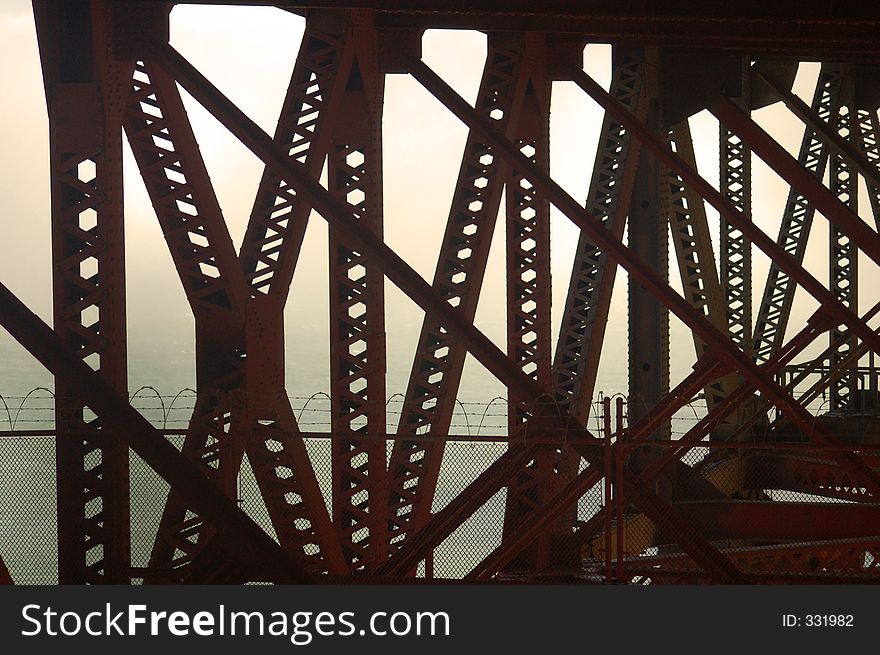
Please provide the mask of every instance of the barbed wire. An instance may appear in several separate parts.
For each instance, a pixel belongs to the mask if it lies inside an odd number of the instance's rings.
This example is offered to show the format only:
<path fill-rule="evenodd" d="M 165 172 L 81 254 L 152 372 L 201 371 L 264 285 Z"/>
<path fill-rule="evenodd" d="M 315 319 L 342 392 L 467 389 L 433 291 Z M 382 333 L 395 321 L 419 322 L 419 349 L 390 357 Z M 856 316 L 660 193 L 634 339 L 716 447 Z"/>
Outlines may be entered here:
<path fill-rule="evenodd" d="M 129 395 L 129 401 L 139 411 L 148 413 L 159 412 L 158 416 L 148 418 L 158 427 L 165 429 L 190 423 L 192 414 L 200 400 L 200 394 L 194 389 L 186 387 L 173 394 L 163 394 L 154 385 L 143 385 Z M 46 425 L 55 423 L 55 395 L 52 389 L 45 387 L 35 387 L 23 395 L 0 395 L 0 426 L 5 422 L 14 431 L 19 424 Z M 468 437 L 480 437 L 486 429 L 506 429 L 510 408 L 509 398 L 497 396 L 487 401 L 456 399 L 450 430 L 463 430 Z M 310 428 L 329 428 L 332 398 L 326 391 L 317 391 L 310 395 L 288 394 L 299 425 Z M 704 397 L 700 396 L 682 406 L 669 420 L 672 425 L 694 424 L 706 415 L 707 409 Z M 596 434 L 601 434 L 604 398 L 628 398 L 623 392 L 606 393 L 600 390 L 591 405 L 590 422 L 595 424 Z M 394 393 L 386 401 L 386 420 L 390 423 L 406 413 L 406 396 L 402 393 Z M 829 400 L 819 397 L 809 405 L 818 414 L 829 407 Z M 627 401 L 627 409 L 624 416 L 635 409 L 644 410 L 651 408 L 649 403 L 634 404 Z M 670 432 L 672 436 L 684 435 L 688 430 L 672 428 Z M 28 403 L 42 401 L 35 405 Z"/>

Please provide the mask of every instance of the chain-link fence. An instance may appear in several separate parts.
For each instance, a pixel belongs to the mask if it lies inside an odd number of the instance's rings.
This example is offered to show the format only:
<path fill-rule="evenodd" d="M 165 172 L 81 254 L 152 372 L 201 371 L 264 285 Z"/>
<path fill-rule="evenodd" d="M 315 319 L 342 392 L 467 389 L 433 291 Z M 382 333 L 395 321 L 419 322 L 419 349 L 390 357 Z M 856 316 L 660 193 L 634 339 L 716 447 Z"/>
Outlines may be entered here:
<path fill-rule="evenodd" d="M 841 439 L 833 445 L 815 443 L 757 404 L 750 410 L 763 418 L 745 432 L 698 430 L 707 413 L 706 405 L 685 405 L 668 420 L 670 439 L 656 439 L 663 430 L 632 432 L 622 397 L 600 400 L 590 420 L 592 436 L 575 435 L 553 425 L 507 439 L 507 405 L 501 401 L 461 406 L 452 424 L 461 433 L 446 440 L 436 485 L 422 492 L 431 494 L 431 514 L 419 528 L 427 543 L 412 574 L 419 578 L 501 582 L 588 583 L 824 582 L 879 582 L 880 570 L 874 556 L 880 548 L 880 508 L 871 487 L 880 465 L 880 433 L 871 414 L 823 413 L 815 423 Z M 0 555 L 18 584 L 58 583 L 58 526 L 52 392 L 40 390 L 16 399 L 4 399 L 9 430 L 0 429 Z M 140 582 L 149 564 L 169 487 L 144 461 L 130 456 L 131 560 L 133 582 Z M 324 395 L 290 399 L 329 515 L 333 516 L 333 439 L 328 433 L 329 403 Z M 196 396 L 190 392 L 166 396 L 139 391 L 132 402 L 180 449 Z M 245 455 L 237 481 L 238 505 L 271 535 L 275 533 L 253 471 Z M 489 469 L 516 460 L 507 479 L 488 474 Z M 399 398 L 389 400 L 390 427 L 400 409 Z M 472 495 L 483 500 L 464 512 L 456 508 Z M 391 559 L 407 547 L 406 540 L 391 547 Z M 395 437 L 385 439 L 389 462 Z M 371 575 L 370 566 L 354 574 Z"/>

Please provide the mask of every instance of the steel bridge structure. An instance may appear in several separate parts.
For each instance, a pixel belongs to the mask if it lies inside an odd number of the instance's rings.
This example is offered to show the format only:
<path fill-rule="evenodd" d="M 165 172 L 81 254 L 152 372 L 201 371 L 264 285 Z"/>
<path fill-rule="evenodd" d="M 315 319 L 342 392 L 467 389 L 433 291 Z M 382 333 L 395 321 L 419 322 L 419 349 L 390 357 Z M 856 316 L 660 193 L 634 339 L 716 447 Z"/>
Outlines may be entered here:
<path fill-rule="evenodd" d="M 54 459 L 58 581 L 62 583 L 434 583 L 447 579 L 486 583 L 872 583 L 880 581 L 880 427 L 874 353 L 880 352 L 879 305 L 859 307 L 860 278 L 870 283 L 880 263 L 880 68 L 880 5 L 866 0 L 686 1 L 313 0 L 216 4 L 275 5 L 304 17 L 306 27 L 274 134 L 267 134 L 168 42 L 172 3 L 113 0 L 33 0 L 49 119 L 53 296 L 53 328 L 0 285 L 0 324 L 55 376 Z M 188 426 L 175 442 L 131 406 L 128 397 L 122 156 L 127 137 L 194 317 L 198 394 Z M 383 104 L 386 74 L 409 74 L 469 129 L 433 279 L 425 281 L 383 238 Z M 310 214 L 329 223 L 330 432 L 319 436 L 301 430 L 285 389 L 284 310 Z M 183 88 L 265 164 L 241 247 L 236 252 L 181 97 Z M 469 353 L 507 388 L 509 413 L 496 457 L 471 472 L 454 495 L 438 502 L 438 490 L 455 471 L 464 438 L 449 435 L 466 357 Z M 605 111 L 585 205 L 550 176 L 550 112 L 553 81 L 571 82 Z M 387 428 L 385 280 L 389 280 L 425 313 L 396 432 Z M 484 31 L 486 54 L 477 100 L 471 105 L 421 59 L 422 33 L 434 28 Z M 628 397 L 594 402 L 602 345 L 620 336 L 607 329 L 618 268 L 628 281 Z M 132 458 L 142 460 L 168 485 L 146 563 L 132 561 Z M 504 221 L 507 343 L 495 344 L 474 323 L 496 222 Z M 576 226 L 579 236 L 558 332 L 550 320 L 551 205 Z M 777 234 L 769 234 L 752 220 L 752 158 L 760 158 L 790 189 Z M 689 117 L 706 109 L 717 119 L 721 179 L 709 180 L 698 169 Z M 794 155 L 751 118 L 753 110 L 782 102 L 804 132 Z M 693 368 L 683 380 L 670 380 L 669 315 L 693 333 Z M 607 90 L 583 70 L 583 52 L 589 43 L 612 44 L 612 77 Z M 828 232 L 827 276 L 820 281 L 804 264 L 812 224 Z M 266 515 L 258 521 L 238 503 L 240 469 L 248 460 Z M 822 62 L 811 103 L 792 91 L 799 62 Z M 453 575 L 436 569 L 435 552 L 444 543 L 468 555 Z M 672 435 L 671 420 L 694 402 L 705 408 L 683 435 Z M 463 524 L 491 523 L 490 546 L 470 548 Z M 771 260 L 766 280 L 752 279 L 753 253 Z M 815 309 L 803 326 L 792 321 L 793 307 L 806 299 Z M 23 581 L 12 565 L 0 567 L 0 579 Z"/>

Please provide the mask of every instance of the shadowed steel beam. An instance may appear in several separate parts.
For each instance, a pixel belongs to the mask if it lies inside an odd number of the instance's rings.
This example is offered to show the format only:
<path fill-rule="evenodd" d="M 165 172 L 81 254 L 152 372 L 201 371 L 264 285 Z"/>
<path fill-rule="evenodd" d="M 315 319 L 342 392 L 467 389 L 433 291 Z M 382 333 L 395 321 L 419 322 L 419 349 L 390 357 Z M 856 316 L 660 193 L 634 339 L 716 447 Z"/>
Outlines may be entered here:
<path fill-rule="evenodd" d="M 822 138 L 828 148 L 840 157 L 844 158 L 849 166 L 860 175 L 864 177 L 869 185 L 875 187 L 880 186 L 880 174 L 876 162 L 872 163 L 861 149 L 858 142 L 854 143 L 843 136 L 834 121 L 825 120 L 808 106 L 800 97 L 777 84 L 771 77 L 758 72 L 758 74 L 780 100 L 811 130 Z M 849 69 L 847 77 L 849 98 L 841 104 L 855 114 L 853 103 L 853 73 Z M 856 139 L 860 131 L 854 130 L 849 133 Z"/>
<path fill-rule="evenodd" d="M 176 84 L 161 68 L 149 63 L 136 64 L 123 122 L 127 136 L 186 294 L 197 320 L 207 312 L 229 310 L 242 314 L 247 291 L 236 253 L 194 134 Z"/>
<path fill-rule="evenodd" d="M 880 23 L 880 13 L 870 0 L 850 0 L 844 4 L 830 0 L 811 2 L 787 0 L 770 3 L 757 0 L 742 0 L 736 4 L 685 0 L 648 4 L 640 0 L 577 3 L 564 0 L 537 4 L 528 0 L 513 2 L 486 0 L 465 3 L 458 0 L 426 3 L 421 0 L 302 0 L 187 0 L 207 4 L 267 4 L 297 9 L 313 7 L 332 8 L 367 8 L 376 10 L 382 23 L 395 27 L 452 28 L 576 33 L 593 42 L 695 46 L 730 49 L 748 54 L 759 52 L 783 52 L 816 55 L 821 53 L 866 58 L 875 57 L 878 51 L 876 33 Z"/>
<path fill-rule="evenodd" d="M 857 244 L 833 224 L 829 222 L 829 288 L 839 301 L 854 312 L 858 312 L 858 264 L 859 254 Z M 857 215 L 858 209 L 859 184 L 854 165 L 848 155 L 836 152 L 831 155 L 829 170 L 829 181 L 832 192 Z M 853 77 L 850 73 L 845 79 L 843 101 L 832 122 L 835 136 L 844 134 L 857 139 L 858 129 L 855 119 Z M 829 388 L 830 407 L 832 411 L 849 409 L 856 400 L 858 393 L 858 379 L 855 369 L 833 381 Z M 830 367 L 838 365 L 857 347 L 858 341 L 853 338 L 841 338 L 846 331 L 843 326 L 838 325 L 829 330 L 829 344 L 832 350 L 829 362 Z"/>
<path fill-rule="evenodd" d="M 310 583 L 314 580 L 258 526 L 173 446 L 107 382 L 96 372 L 72 355 L 51 329 L 15 297 L 10 290 L 0 283 L 0 324 L 44 366 L 66 384 L 77 387 L 84 402 L 126 444 L 176 490 L 179 495 L 221 532 L 223 538 L 234 541 L 242 558 L 260 561 L 277 583 Z"/>
<path fill-rule="evenodd" d="M 864 504 L 815 503 L 727 500 L 722 502 L 708 501 L 676 502 L 673 506 L 698 529 L 700 533 L 710 539 L 799 540 L 816 540 L 845 539 L 880 534 L 880 506 Z"/>
<path fill-rule="evenodd" d="M 662 203 L 667 215 L 683 291 L 686 299 L 701 312 L 723 333 L 728 329 L 724 299 L 716 267 L 711 238 L 703 199 L 680 180 L 678 175 L 664 167 L 661 193 Z M 692 168 L 696 169 L 696 161 L 690 129 L 687 120 L 670 128 L 670 136 L 676 151 Z M 706 401 L 709 409 L 725 395 L 736 383 L 735 377 L 725 376 L 706 387 Z M 695 349 L 698 360 L 707 352 L 707 344 L 697 336 L 693 335 Z"/>
<path fill-rule="evenodd" d="M 880 119 L 876 110 L 858 108 L 857 113 L 858 134 L 857 144 L 871 166 L 876 169 L 880 167 Z M 874 219 L 875 227 L 880 226 L 880 184 L 867 183 L 868 193 Z"/>
<path fill-rule="evenodd" d="M 525 172 L 530 178 L 564 214 L 591 237 L 663 302 L 687 325 L 709 344 L 723 363 L 739 371 L 748 382 L 763 392 L 809 437 L 825 445 L 838 444 L 837 440 L 816 424 L 813 416 L 776 382 L 767 378 L 745 354 L 701 314 L 617 240 L 610 236 L 593 217 L 589 216 L 559 185 L 536 169 L 522 153 L 483 119 L 440 78 L 421 62 L 414 62 L 411 74 L 415 77 L 469 127 L 478 128 L 518 170 Z M 717 191 L 689 167 L 656 136 L 650 133 L 631 113 L 584 73 L 575 74 L 575 81 L 628 128 L 668 166 L 677 172 L 683 180 L 719 208 L 727 212 L 732 221 L 738 221 L 751 240 L 781 258 L 786 257 L 776 252 L 774 243 L 739 214 Z M 803 284 L 820 297 L 827 312 L 839 316 L 861 337 L 877 348 L 880 338 L 857 317 L 837 303 L 824 287 L 804 270 L 787 260 L 788 268 L 797 270 Z M 861 480 L 880 491 L 880 477 L 853 456 L 848 462 Z"/>
<path fill-rule="evenodd" d="M 228 452 L 231 439 L 241 439 L 241 435 L 230 435 L 231 413 L 227 393 L 242 383 L 240 358 L 244 345 L 241 335 L 248 291 L 228 230 L 176 84 L 162 69 L 150 63 L 136 65 L 123 125 L 196 322 L 196 370 L 197 398 L 182 452 L 231 497 L 235 492 L 235 477 L 240 463 Z M 197 536 L 203 526 L 171 489 L 161 519 L 150 560 L 150 569 L 181 570 L 209 537 Z M 154 577 L 147 575 L 144 582 L 151 583 Z"/>
<path fill-rule="evenodd" d="M 627 288 L 627 414 L 630 421 L 635 421 L 669 391 L 669 311 L 659 298 L 653 294 L 633 275 L 626 278 Z M 661 162 L 653 156 L 640 156 L 638 164 L 628 218 L 627 246 L 632 256 L 639 259 L 661 280 L 668 281 L 668 231 L 666 217 L 661 205 Z M 651 130 L 661 131 L 663 90 L 649 92 L 649 106 L 644 120 Z M 654 77 L 662 67 L 658 52 L 646 52 L 645 68 L 654 71 L 646 75 L 646 87 L 655 87 Z M 654 438 L 662 440 L 671 438 L 671 421 L 666 421 L 655 433 Z"/>
<path fill-rule="evenodd" d="M 560 404 L 581 422 L 586 422 L 589 415 L 608 317 L 617 264 L 582 231 L 578 239 L 553 362 L 554 390 L 560 397 Z M 613 117 L 606 114 L 603 120 L 586 206 L 587 211 L 598 219 L 609 232 L 619 239 L 623 236 L 640 156 L 640 143 Z M 643 121 L 648 103 L 643 88 L 642 56 L 635 49 L 616 49 L 610 93 Z"/>
<path fill-rule="evenodd" d="M 722 214 L 720 218 L 719 268 L 727 326 L 731 339 L 747 353 L 752 354 L 752 258 L 751 245 L 743 233 Z M 751 221 L 752 178 L 751 153 L 740 137 L 723 125 L 719 125 L 720 147 L 720 181 L 724 195 L 738 211 Z M 736 100 L 737 105 L 749 112 L 751 104 L 750 80 L 751 58 L 742 58 L 737 62 L 740 75 Z M 695 161 L 688 161 L 690 165 L 696 170 Z"/>
<path fill-rule="evenodd" d="M 735 547 L 720 549 L 724 554 L 743 570 L 753 572 L 748 578 L 759 583 L 762 577 L 769 583 L 785 584 L 792 582 L 808 582 L 811 576 L 814 583 L 840 583 L 840 577 L 851 583 L 869 583 L 875 580 L 880 571 L 876 563 L 880 544 L 880 537 L 874 536 L 866 538 L 844 539 L 790 543 L 780 545 Z M 696 574 L 694 563 L 689 557 L 676 554 L 637 557 L 627 562 L 630 575 L 640 574 L 652 577 Z M 830 575 L 827 571 L 842 571 L 853 574 L 849 576 Z M 871 555 L 873 561 L 867 559 L 865 555 Z M 779 574 L 775 579 L 771 574 Z"/>
<path fill-rule="evenodd" d="M 860 503 L 876 503 L 877 499 L 851 477 L 847 471 L 828 456 L 832 453 L 789 451 L 785 453 L 757 453 L 745 459 L 745 483 L 748 488 L 785 490 L 821 497 Z M 878 463 L 876 457 L 867 457 L 863 454 L 876 470 Z"/>

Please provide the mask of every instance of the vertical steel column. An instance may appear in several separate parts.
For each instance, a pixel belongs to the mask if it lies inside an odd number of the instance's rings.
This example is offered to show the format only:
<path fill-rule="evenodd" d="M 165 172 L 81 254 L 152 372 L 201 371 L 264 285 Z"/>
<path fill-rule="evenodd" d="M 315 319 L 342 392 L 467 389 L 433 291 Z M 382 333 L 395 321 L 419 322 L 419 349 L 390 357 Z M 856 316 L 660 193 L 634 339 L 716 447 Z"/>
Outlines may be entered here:
<path fill-rule="evenodd" d="M 829 289 L 844 306 L 858 313 L 858 246 L 834 224 L 829 221 Z M 858 142 L 860 135 L 856 116 L 853 71 L 847 66 L 841 82 L 840 105 L 830 121 L 837 134 L 844 138 Z M 858 175 L 844 157 L 834 152 L 830 158 L 829 177 L 831 191 L 856 214 L 858 213 Z M 858 380 L 855 370 L 839 378 L 829 386 L 830 409 L 835 410 L 849 410 L 856 399 Z M 832 369 L 846 359 L 858 343 L 855 338 L 841 339 L 846 326 L 837 325 L 829 331 L 829 343 L 832 347 L 829 364 Z"/>
<path fill-rule="evenodd" d="M 747 353 L 752 352 L 752 267 L 751 244 L 741 231 L 730 224 L 722 214 L 720 230 L 720 281 L 726 303 L 728 327 L 731 339 Z M 736 134 L 720 125 L 720 171 L 722 192 L 740 212 L 751 220 L 751 151 Z M 750 88 L 750 58 L 744 57 L 741 62 L 741 84 L 734 98 L 738 106 L 746 112 L 751 111 Z"/>
<path fill-rule="evenodd" d="M 473 320 L 484 275 L 504 182 L 509 169 L 478 134 L 472 130 L 466 143 L 432 285 L 436 294 L 461 311 L 468 320 Z M 443 435 L 448 433 L 467 350 L 455 342 L 437 317 L 426 313 L 420 334 L 397 433 L 401 436 L 420 434 Z M 395 442 L 389 466 L 391 542 L 398 546 L 413 525 L 418 527 L 430 513 L 444 448 L 442 443 L 401 439 Z M 490 35 L 486 61 L 475 110 L 492 119 L 506 132 L 515 125 L 526 85 L 520 70 L 523 54 L 519 35 Z"/>
<path fill-rule="evenodd" d="M 54 329 L 64 344 L 122 394 L 127 393 L 124 244 L 123 225 L 121 119 L 131 66 L 111 60 L 108 9 L 104 2 L 35 3 L 35 12 L 50 119 L 50 164 L 52 207 L 53 305 Z M 125 444 L 107 435 L 99 418 L 79 399 L 76 387 L 56 379 L 57 476 L 60 583 L 128 583 L 130 562 L 129 451 Z"/>
<path fill-rule="evenodd" d="M 669 391 L 669 317 L 667 308 L 637 280 L 631 277 L 628 281 L 629 387 L 627 403 L 631 420 L 636 421 Z M 629 216 L 628 233 L 628 245 L 631 251 L 664 280 L 668 279 L 668 245 L 667 226 L 660 202 L 660 163 L 653 156 L 642 154 L 637 170 Z M 646 54 L 646 82 L 650 99 L 646 123 L 647 127 L 656 134 L 662 131 L 662 91 L 659 87 L 659 52 L 649 50 Z M 671 426 L 667 421 L 654 436 L 659 439 L 669 439 Z"/>
<path fill-rule="evenodd" d="M 374 566 L 387 558 L 388 498 L 385 437 L 386 424 L 384 275 L 331 226 L 329 232 L 330 302 L 330 374 L 332 419 L 333 519 L 347 564 L 355 570 Z M 328 166 L 328 189 L 349 205 L 361 224 L 382 237 L 382 114 L 384 75 L 379 71 L 378 46 L 371 13 L 352 12 L 352 37 L 357 53 L 341 100 L 344 111 L 333 125 Z"/>
<path fill-rule="evenodd" d="M 545 388 L 551 388 L 551 345 L 550 322 L 551 295 L 549 203 L 523 175 L 512 173 L 506 183 L 506 248 L 507 352 L 526 374 L 534 378 Z M 526 34 L 524 58 L 529 77 L 519 121 L 511 133 L 511 138 L 525 155 L 548 175 L 550 164 L 549 141 L 549 125 L 551 82 L 548 76 L 543 34 Z M 552 495 L 557 455 L 564 459 L 571 454 L 551 451 L 541 453 L 511 480 L 507 490 L 504 524 L 504 538 L 517 526 L 522 515 L 535 507 L 540 506 Z M 510 389 L 508 420 L 509 434 L 515 434 L 527 418 L 526 404 L 534 402 L 535 398 L 525 398 Z M 539 540 L 538 567 L 546 562 L 548 545 L 546 540 Z"/>
<path fill-rule="evenodd" d="M 783 342 L 794 299 L 796 287 L 789 275 L 775 262 L 771 263 L 755 325 L 754 338 L 754 354 L 759 361 L 766 361 Z M 788 195 L 777 241 L 778 245 L 800 264 L 803 260 L 815 210 L 796 189 L 792 188 Z M 842 71 L 839 65 L 823 64 L 811 104 L 812 109 L 824 122 L 830 122 L 837 112 Z M 820 135 L 806 127 L 798 155 L 798 164 L 819 180 L 823 177 L 829 151 Z"/>

